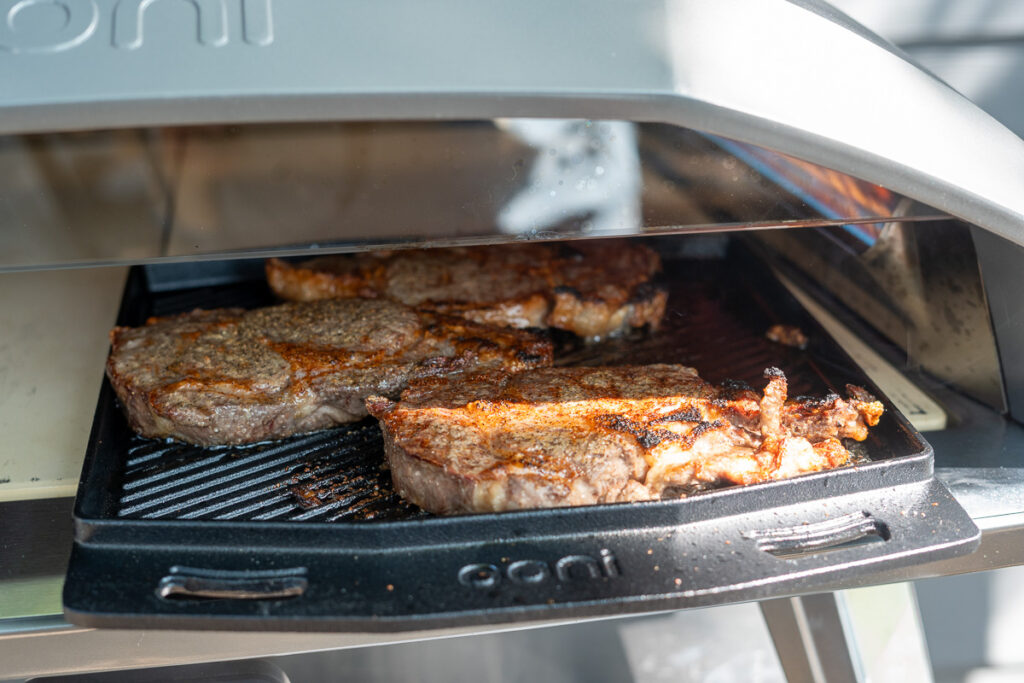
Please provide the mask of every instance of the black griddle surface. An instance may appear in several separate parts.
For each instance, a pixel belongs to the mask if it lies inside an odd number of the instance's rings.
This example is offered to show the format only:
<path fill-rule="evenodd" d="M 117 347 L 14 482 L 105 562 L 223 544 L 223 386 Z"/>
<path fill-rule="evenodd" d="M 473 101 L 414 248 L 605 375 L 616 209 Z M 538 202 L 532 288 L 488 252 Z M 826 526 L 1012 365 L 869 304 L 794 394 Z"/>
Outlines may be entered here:
<path fill-rule="evenodd" d="M 348 521 L 401 520 L 428 514 L 396 495 L 384 463 L 382 439 L 375 420 L 371 419 L 330 430 L 252 446 L 210 448 L 142 438 L 130 432 L 116 516 L 131 519 Z M 763 370 L 774 365 L 783 368 L 789 380 L 790 395 L 841 393 L 846 382 L 869 386 L 869 382 L 833 343 L 794 304 L 790 296 L 762 270 L 745 261 L 666 261 L 662 284 L 669 290 L 668 310 L 658 331 L 637 331 L 598 343 L 583 343 L 572 335 L 556 333 L 556 365 L 598 365 L 676 363 L 695 366 L 707 381 L 744 380 L 759 390 L 764 386 Z M 276 303 L 271 291 L 261 281 L 151 293 L 138 276 L 127 292 L 125 324 L 138 325 L 150 316 L 170 315 L 200 308 L 239 306 L 249 308 Z M 806 352 L 769 341 L 764 332 L 774 323 L 796 324 L 812 337 Z M 866 451 L 886 458 L 894 449 L 869 443 Z"/>

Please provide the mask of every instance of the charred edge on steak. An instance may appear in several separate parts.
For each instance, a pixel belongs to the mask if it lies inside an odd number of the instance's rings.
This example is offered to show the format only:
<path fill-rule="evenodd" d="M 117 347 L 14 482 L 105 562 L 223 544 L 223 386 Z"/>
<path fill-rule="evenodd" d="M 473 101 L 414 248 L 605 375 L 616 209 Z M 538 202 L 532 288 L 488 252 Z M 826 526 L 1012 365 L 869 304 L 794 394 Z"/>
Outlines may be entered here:
<path fill-rule="evenodd" d="M 657 424 L 669 422 L 701 422 L 704 418 L 698 408 L 692 406 L 684 410 L 665 415 L 656 419 L 650 423 Z"/>
<path fill-rule="evenodd" d="M 609 414 L 596 417 L 598 423 L 607 428 L 617 432 L 629 434 L 635 438 L 640 446 L 649 450 L 666 441 L 679 442 L 681 448 L 685 450 L 691 448 L 699 437 L 709 432 L 723 427 L 727 424 L 721 420 L 716 420 L 712 422 L 701 420 L 699 416 L 694 427 L 689 433 L 684 435 L 662 429 L 654 430 L 650 429 L 643 423 L 626 418 L 620 415 Z"/>
<path fill-rule="evenodd" d="M 708 432 L 716 430 L 724 427 L 728 424 L 719 418 L 711 422 L 703 421 L 697 424 L 689 433 L 685 438 L 688 447 L 693 445 L 697 438 Z"/>
<path fill-rule="evenodd" d="M 729 402 L 741 397 L 748 393 L 754 391 L 750 384 L 742 380 L 726 379 L 720 385 L 720 394 L 719 398 L 713 399 L 712 403 L 718 407 L 723 407 Z"/>
<path fill-rule="evenodd" d="M 620 415 L 600 415 L 596 418 L 598 424 L 613 431 L 629 434 L 635 438 L 639 444 L 647 449 L 651 449 L 660 442 L 678 437 L 678 435 L 663 429 L 655 431 L 647 428 L 644 424 L 624 417 Z"/>
<path fill-rule="evenodd" d="M 853 399 L 867 403 L 872 403 L 877 400 L 873 395 L 858 385 L 846 384 L 847 395 Z M 834 394 L 830 394 L 832 397 Z"/>
<path fill-rule="evenodd" d="M 479 337 L 458 337 L 457 341 L 464 344 L 474 344 L 483 349 L 496 349 L 500 348 L 498 344 L 490 340 Z"/>
<path fill-rule="evenodd" d="M 642 282 L 633 289 L 627 303 L 635 304 L 642 303 L 652 300 L 660 294 L 668 294 L 668 289 L 664 285 L 654 282 Z"/>
<path fill-rule="evenodd" d="M 515 356 L 518 361 L 525 363 L 537 363 L 543 360 L 543 356 L 537 354 L 533 354 L 520 350 L 515 352 Z"/>
<path fill-rule="evenodd" d="M 626 300 L 626 304 L 642 304 L 653 300 L 660 295 L 667 295 L 668 291 L 663 285 L 647 282 L 642 282 L 634 287 Z M 558 285 L 552 290 L 555 295 L 568 295 L 582 302 L 588 302 L 605 303 L 604 298 L 596 294 L 587 297 L 575 287 L 567 285 Z"/>
<path fill-rule="evenodd" d="M 817 397 L 801 395 L 794 398 L 793 402 L 802 406 L 808 409 L 822 409 L 833 405 L 838 401 L 842 400 L 840 396 L 833 392 L 831 392 L 822 397 Z M 864 392 L 867 397 L 867 402 L 873 402 L 875 399 Z M 851 387 L 857 389 L 859 388 L 852 385 L 848 385 L 848 391 Z M 851 398 L 857 399 L 858 397 L 850 393 Z"/>
<path fill-rule="evenodd" d="M 583 301 L 588 300 L 578 289 L 568 285 L 559 285 L 552 290 L 555 295 L 563 294 L 568 295 L 578 300 Z M 603 301 L 598 297 L 589 297 L 589 300 L 597 301 Z"/>
<path fill-rule="evenodd" d="M 596 421 L 601 425 L 616 432 L 625 433 L 633 436 L 642 447 L 646 449 L 652 448 L 664 441 L 678 439 L 678 435 L 666 430 L 650 430 L 642 423 L 614 414 L 598 415 Z"/>

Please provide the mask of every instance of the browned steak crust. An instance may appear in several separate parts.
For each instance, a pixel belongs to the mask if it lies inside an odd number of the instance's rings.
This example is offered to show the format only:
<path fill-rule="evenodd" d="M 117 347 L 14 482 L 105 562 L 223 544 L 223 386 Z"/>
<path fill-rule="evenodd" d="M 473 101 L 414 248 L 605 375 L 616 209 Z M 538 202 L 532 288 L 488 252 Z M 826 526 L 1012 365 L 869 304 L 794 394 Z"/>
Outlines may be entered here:
<path fill-rule="evenodd" d="M 510 244 L 501 246 L 397 251 L 320 257 L 294 265 L 274 258 L 266 263 L 268 282 L 277 294 L 286 299 L 304 301 L 336 297 L 381 297 L 424 308 L 464 317 L 477 322 L 516 327 L 551 327 L 564 329 L 588 338 L 603 337 L 632 327 L 657 326 L 665 311 L 666 292 L 651 284 L 651 279 L 660 269 L 660 259 L 654 251 L 643 245 L 617 239 L 565 244 Z"/>
<path fill-rule="evenodd" d="M 367 399 L 368 409 L 381 422 L 387 455 L 397 492 L 423 508 L 436 513 L 481 512 L 655 499 L 721 485 L 754 483 L 798 475 L 844 464 L 850 456 L 838 438 L 864 439 L 881 414 L 883 406 L 857 387 L 849 387 L 853 398 L 787 401 L 785 376 L 771 369 L 763 397 L 737 385 L 715 387 L 703 381 L 692 368 L 675 365 L 653 365 L 640 367 L 550 368 L 521 373 L 489 372 L 454 381 L 441 377 L 413 381 L 397 403 L 381 396 Z"/>
<path fill-rule="evenodd" d="M 150 319 L 142 328 L 116 327 L 111 333 L 112 349 L 106 371 L 133 429 L 147 437 L 167 437 L 200 445 L 251 443 L 324 428 L 359 419 L 367 414 L 363 400 L 371 394 L 396 397 L 412 377 L 448 376 L 475 369 L 501 368 L 512 372 L 551 364 L 552 344 L 531 332 L 480 325 L 458 318 L 416 310 L 394 302 L 348 299 L 286 304 L 249 311 L 239 309 L 199 310 L 175 316 Z"/>

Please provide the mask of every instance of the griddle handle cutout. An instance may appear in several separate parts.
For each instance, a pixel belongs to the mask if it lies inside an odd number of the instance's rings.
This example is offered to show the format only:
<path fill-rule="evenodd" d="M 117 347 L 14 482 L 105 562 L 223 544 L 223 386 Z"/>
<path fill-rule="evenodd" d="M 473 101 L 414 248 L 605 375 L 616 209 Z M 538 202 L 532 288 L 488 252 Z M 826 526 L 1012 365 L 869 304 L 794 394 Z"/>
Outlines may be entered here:
<path fill-rule="evenodd" d="M 157 587 L 157 596 L 167 600 L 200 600 L 217 599 L 240 600 L 277 600 L 299 597 L 306 591 L 308 584 L 305 567 L 260 571 L 239 571 L 202 569 L 176 566 L 171 568 L 169 574 L 161 579 Z"/>
<path fill-rule="evenodd" d="M 749 531 L 742 534 L 745 539 L 754 540 L 759 550 L 787 559 L 829 550 L 835 550 L 859 544 L 868 541 L 888 541 L 891 536 L 888 526 L 867 512 L 858 512 L 833 519 L 791 527 Z"/>

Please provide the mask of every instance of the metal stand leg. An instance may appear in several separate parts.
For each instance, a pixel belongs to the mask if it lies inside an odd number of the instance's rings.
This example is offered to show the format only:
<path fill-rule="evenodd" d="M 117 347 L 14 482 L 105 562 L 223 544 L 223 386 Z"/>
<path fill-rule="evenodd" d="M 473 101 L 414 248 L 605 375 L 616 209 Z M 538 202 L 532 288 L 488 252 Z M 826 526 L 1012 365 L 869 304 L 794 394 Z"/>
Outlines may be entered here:
<path fill-rule="evenodd" d="M 839 593 L 831 593 L 808 596 L 761 601 L 760 608 L 774 643 L 783 669 L 789 683 L 862 683 L 864 679 L 863 670 L 855 644 L 851 640 L 846 608 Z"/>

